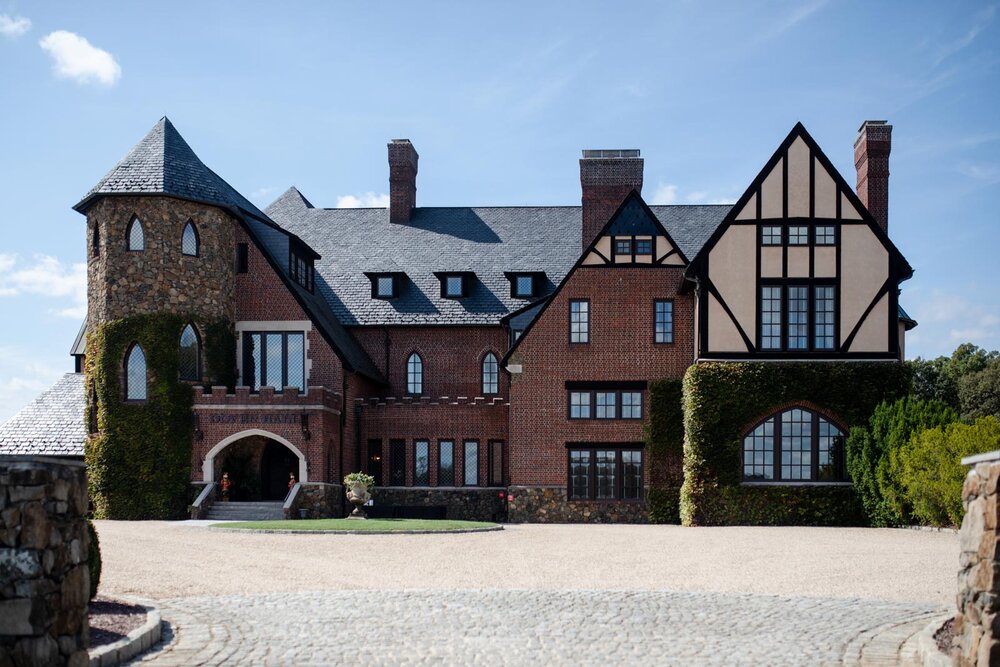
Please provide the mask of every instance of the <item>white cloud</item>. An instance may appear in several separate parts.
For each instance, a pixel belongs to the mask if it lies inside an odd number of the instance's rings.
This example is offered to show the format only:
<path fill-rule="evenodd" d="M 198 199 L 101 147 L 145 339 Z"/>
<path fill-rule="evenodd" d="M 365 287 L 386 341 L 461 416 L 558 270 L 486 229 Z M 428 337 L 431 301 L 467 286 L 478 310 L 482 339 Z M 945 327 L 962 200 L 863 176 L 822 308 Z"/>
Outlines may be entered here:
<path fill-rule="evenodd" d="M 948 44 L 943 45 L 938 51 L 934 64 L 935 67 L 941 64 L 942 61 L 971 45 L 976 38 L 992 21 L 996 13 L 998 5 L 993 4 L 981 11 L 975 16 L 973 26 L 960 38 Z"/>
<path fill-rule="evenodd" d="M 716 196 L 704 191 L 694 191 L 688 192 L 681 196 L 679 187 L 674 184 L 659 183 L 648 202 L 654 205 L 665 205 L 676 204 L 682 202 L 688 204 L 733 204 L 736 199 Z"/>
<path fill-rule="evenodd" d="M 387 208 L 389 205 L 389 195 L 386 193 L 377 194 L 373 192 L 367 192 L 356 196 L 354 195 L 348 195 L 338 196 L 336 202 L 336 208 Z"/>
<path fill-rule="evenodd" d="M 904 295 L 902 303 L 920 324 L 917 328 L 907 336 L 907 356 L 911 358 L 916 356 L 931 357 L 950 354 L 957 345 L 964 342 L 970 342 L 988 349 L 1000 348 L 1000 306 L 967 299 L 959 293 L 935 289 L 928 295 Z"/>
<path fill-rule="evenodd" d="M 250 196 L 251 200 L 258 204 L 269 204 L 273 196 L 278 190 L 278 186 L 264 186 L 252 192 Z"/>
<path fill-rule="evenodd" d="M 31 21 L 24 17 L 15 17 L 5 14 L 0 14 L 0 34 L 9 37 L 18 37 L 26 33 L 31 28 Z"/>
<path fill-rule="evenodd" d="M 57 258 L 45 255 L 34 255 L 33 264 L 23 265 L 15 255 L 0 255 L 0 297 L 12 297 L 20 295 L 37 295 L 57 299 L 69 299 L 72 305 L 55 309 L 51 312 L 59 317 L 83 318 L 86 314 L 87 267 L 82 263 L 67 265 L 62 263 Z"/>
<path fill-rule="evenodd" d="M 55 74 L 59 77 L 72 79 L 81 84 L 96 83 L 108 86 L 114 85 L 121 76 L 121 68 L 116 60 L 109 52 L 91 45 L 87 39 L 72 32 L 60 30 L 51 33 L 40 40 L 39 45 L 52 57 Z"/>
<path fill-rule="evenodd" d="M 0 425 L 10 418 L 21 408 L 54 383 L 56 379 L 70 369 L 55 364 L 35 361 L 24 361 L 31 353 L 27 350 L 11 346 L 0 346 Z"/>
<path fill-rule="evenodd" d="M 676 203 L 678 192 L 678 186 L 671 184 L 666 184 L 660 183 L 654 191 L 650 201 L 651 204 L 658 205 L 666 205 Z"/>

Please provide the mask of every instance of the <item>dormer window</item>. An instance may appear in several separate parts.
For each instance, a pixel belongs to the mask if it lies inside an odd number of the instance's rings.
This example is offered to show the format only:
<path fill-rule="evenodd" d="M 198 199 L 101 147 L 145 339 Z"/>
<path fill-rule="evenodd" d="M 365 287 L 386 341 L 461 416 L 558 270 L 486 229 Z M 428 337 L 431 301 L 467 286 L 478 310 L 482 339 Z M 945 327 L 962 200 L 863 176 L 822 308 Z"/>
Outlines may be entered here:
<path fill-rule="evenodd" d="M 292 249 L 290 252 L 290 260 L 289 264 L 290 274 L 293 280 L 306 289 L 312 292 L 314 287 L 314 266 L 312 258 L 306 256 L 302 253 Z"/>
<path fill-rule="evenodd" d="M 511 297 L 516 298 L 532 298 L 538 295 L 541 291 L 541 287 L 544 283 L 545 274 L 542 272 L 521 272 L 517 273 L 505 273 L 506 277 L 511 281 Z"/>
<path fill-rule="evenodd" d="M 462 298 L 468 296 L 470 291 L 472 281 L 474 274 L 470 272 L 456 272 L 452 273 L 440 272 L 435 274 L 441 282 L 441 297 L 455 299 Z"/>
<path fill-rule="evenodd" d="M 372 287 L 372 291 L 371 295 L 373 299 L 392 299 L 399 296 L 401 280 L 405 274 L 401 273 L 368 273 L 364 274 L 371 280 Z"/>

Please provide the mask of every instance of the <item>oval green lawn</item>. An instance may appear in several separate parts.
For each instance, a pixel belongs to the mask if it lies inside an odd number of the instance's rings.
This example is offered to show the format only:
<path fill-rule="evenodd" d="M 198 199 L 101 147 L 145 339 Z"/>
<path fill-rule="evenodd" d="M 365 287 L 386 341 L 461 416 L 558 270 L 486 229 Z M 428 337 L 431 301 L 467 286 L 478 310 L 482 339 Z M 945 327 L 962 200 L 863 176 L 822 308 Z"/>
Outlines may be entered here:
<path fill-rule="evenodd" d="M 455 520 L 393 519 L 377 519 L 359 520 L 337 519 L 314 519 L 312 520 L 282 520 L 235 522 L 227 522 L 212 524 L 210 528 L 267 532 L 342 532 L 349 533 L 356 532 L 389 533 L 412 532 L 428 533 L 433 532 L 461 532 L 498 530 L 502 528 L 496 523 Z"/>

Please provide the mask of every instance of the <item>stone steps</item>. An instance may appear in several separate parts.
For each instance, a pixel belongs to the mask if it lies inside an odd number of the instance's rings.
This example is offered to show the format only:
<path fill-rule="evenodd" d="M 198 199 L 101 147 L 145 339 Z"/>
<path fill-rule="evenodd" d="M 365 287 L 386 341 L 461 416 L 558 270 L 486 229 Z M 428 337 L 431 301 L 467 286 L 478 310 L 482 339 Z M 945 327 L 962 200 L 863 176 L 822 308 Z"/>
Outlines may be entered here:
<path fill-rule="evenodd" d="M 282 502 L 217 502 L 210 507 L 206 516 L 206 520 L 225 521 L 243 521 L 280 520 L 284 518 Z"/>

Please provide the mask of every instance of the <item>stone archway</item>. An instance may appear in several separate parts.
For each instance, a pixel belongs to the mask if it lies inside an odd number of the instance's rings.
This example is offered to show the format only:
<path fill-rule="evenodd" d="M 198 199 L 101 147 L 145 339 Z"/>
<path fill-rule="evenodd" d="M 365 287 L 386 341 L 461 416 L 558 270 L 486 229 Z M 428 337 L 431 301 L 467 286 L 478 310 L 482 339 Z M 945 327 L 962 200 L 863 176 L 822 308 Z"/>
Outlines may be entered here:
<path fill-rule="evenodd" d="M 216 460 L 230 445 L 249 438 L 258 437 L 282 445 L 298 459 L 298 474 L 296 475 L 298 482 L 303 483 L 308 480 L 306 459 L 303 453 L 294 445 L 286 439 L 270 432 L 259 429 L 249 429 L 231 435 L 219 442 L 207 453 L 203 462 L 203 481 L 208 482 L 216 482 Z M 267 445 L 265 443 L 261 452 L 262 458 Z"/>

